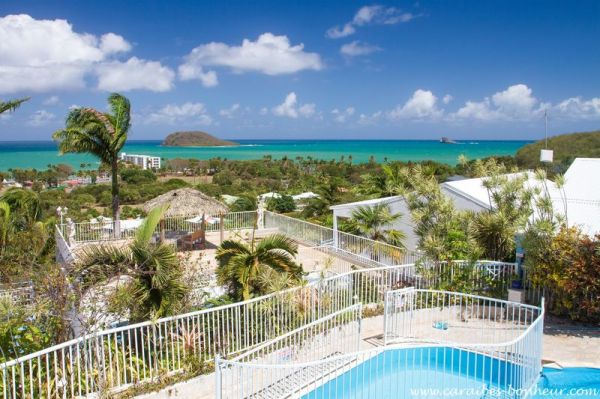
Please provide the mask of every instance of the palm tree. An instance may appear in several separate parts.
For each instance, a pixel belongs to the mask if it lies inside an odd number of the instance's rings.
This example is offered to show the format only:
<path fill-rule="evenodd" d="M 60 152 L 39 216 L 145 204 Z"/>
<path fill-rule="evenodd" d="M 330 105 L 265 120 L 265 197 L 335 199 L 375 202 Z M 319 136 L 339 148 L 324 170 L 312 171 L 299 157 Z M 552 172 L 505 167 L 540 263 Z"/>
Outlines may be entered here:
<path fill-rule="evenodd" d="M 383 203 L 370 206 L 362 206 L 353 211 L 351 218 L 347 224 L 349 230 L 359 235 L 364 236 L 376 241 L 382 241 L 400 247 L 404 247 L 403 242 L 405 238 L 405 234 L 401 231 L 389 228 L 390 225 L 402 217 L 402 213 L 392 213 L 388 204 Z"/>
<path fill-rule="evenodd" d="M 91 247 L 85 251 L 76 270 L 77 276 L 84 289 L 89 289 L 114 277 L 126 275 L 132 278 L 129 289 L 131 300 L 129 304 L 130 318 L 134 322 L 156 317 L 161 317 L 176 313 L 181 307 L 188 290 L 185 281 L 182 267 L 173 247 L 165 243 L 152 243 L 151 241 L 158 225 L 168 207 L 164 206 L 152 209 L 142 224 L 138 229 L 134 241 L 127 247 L 121 247 L 110 245 Z"/>
<path fill-rule="evenodd" d="M 78 108 L 71 111 L 68 115 L 65 128 L 54 133 L 52 138 L 59 142 L 59 153 L 89 153 L 97 157 L 106 165 L 110 165 L 112 177 L 112 212 L 116 225 L 115 232 L 118 237 L 120 233 L 119 224 L 119 207 L 118 164 L 118 155 L 127 140 L 128 132 L 131 126 L 130 121 L 130 115 L 131 109 L 129 100 L 120 94 L 114 93 L 107 97 L 111 113 L 104 113 L 92 108 Z"/>
<path fill-rule="evenodd" d="M 11 218 L 11 223 L 22 229 L 27 229 L 36 222 L 39 221 L 42 215 L 42 204 L 39 196 L 35 191 L 16 188 L 12 188 L 7 191 L 0 197 L 0 201 L 6 203 L 10 209 L 12 215 Z"/>
<path fill-rule="evenodd" d="M 0 102 L 0 114 L 4 113 L 5 112 L 11 112 L 15 110 L 23 103 L 29 100 L 31 98 L 28 97 L 15 100 L 10 100 L 5 102 L 1 101 Z"/>
<path fill-rule="evenodd" d="M 274 234 L 264 238 L 257 243 L 253 237 L 249 245 L 240 241 L 232 240 L 225 240 L 217 250 L 216 257 L 218 263 L 217 278 L 220 283 L 228 286 L 231 293 L 239 298 L 241 293 L 244 300 L 250 299 L 254 292 L 259 291 L 258 287 L 259 283 L 258 279 L 265 269 L 271 269 L 279 273 L 288 274 L 294 279 L 299 280 L 302 275 L 302 267 L 295 262 L 294 258 L 298 252 L 298 246 L 293 240 L 281 234 Z"/>

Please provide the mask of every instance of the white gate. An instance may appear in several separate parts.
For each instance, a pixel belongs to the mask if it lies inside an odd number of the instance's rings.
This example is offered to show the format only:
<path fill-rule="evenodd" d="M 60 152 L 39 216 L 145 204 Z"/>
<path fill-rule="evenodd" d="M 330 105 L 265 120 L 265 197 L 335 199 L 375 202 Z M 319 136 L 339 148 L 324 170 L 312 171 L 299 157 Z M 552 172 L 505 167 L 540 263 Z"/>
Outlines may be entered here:
<path fill-rule="evenodd" d="M 384 307 L 384 344 L 388 344 L 392 340 L 395 342 L 412 336 L 412 321 L 415 308 L 415 287 L 405 288 L 386 292 Z"/>

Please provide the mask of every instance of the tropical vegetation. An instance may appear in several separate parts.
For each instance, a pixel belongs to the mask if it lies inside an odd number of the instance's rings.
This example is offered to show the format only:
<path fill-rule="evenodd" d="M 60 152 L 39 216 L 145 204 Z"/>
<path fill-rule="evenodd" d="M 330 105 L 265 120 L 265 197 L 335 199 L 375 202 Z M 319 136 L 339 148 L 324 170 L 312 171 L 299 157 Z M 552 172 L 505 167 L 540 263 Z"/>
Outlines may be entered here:
<path fill-rule="evenodd" d="M 126 142 L 131 124 L 131 108 L 129 100 L 125 97 L 117 93 L 113 93 L 108 98 L 110 113 L 104 113 L 92 108 L 75 108 L 68 115 L 65 128 L 54 133 L 53 137 L 59 144 L 60 153 L 88 153 L 97 157 L 106 165 L 110 166 L 112 182 L 111 190 L 112 194 L 112 210 L 113 218 L 118 221 L 120 214 L 120 207 L 118 176 L 119 153 Z"/>
<path fill-rule="evenodd" d="M 299 284 L 303 274 L 301 266 L 296 262 L 295 257 L 298 253 L 298 245 L 290 238 L 281 234 L 274 234 L 258 240 L 253 232 L 250 243 L 234 239 L 224 240 L 217 250 L 216 257 L 218 262 L 217 277 L 219 284 L 226 286 L 230 295 L 237 300 L 247 300 L 254 296 L 263 294 L 267 291 L 268 283 L 277 275 L 284 275 L 290 286 Z M 265 279 L 265 274 L 272 278 Z"/>

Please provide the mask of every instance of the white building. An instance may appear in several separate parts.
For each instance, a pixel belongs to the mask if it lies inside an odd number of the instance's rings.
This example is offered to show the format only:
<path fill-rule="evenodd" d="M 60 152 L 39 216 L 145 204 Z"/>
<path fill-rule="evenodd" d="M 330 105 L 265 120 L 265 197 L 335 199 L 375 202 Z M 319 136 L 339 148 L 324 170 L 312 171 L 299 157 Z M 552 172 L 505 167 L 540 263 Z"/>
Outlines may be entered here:
<path fill-rule="evenodd" d="M 525 184 L 530 188 L 537 188 L 547 190 L 552 201 L 555 213 L 566 216 L 568 226 L 577 226 L 585 233 L 589 235 L 600 233 L 600 185 L 596 181 L 600 175 L 600 158 L 576 158 L 565 174 L 565 185 L 561 192 L 552 181 L 539 182 L 532 171 L 508 175 L 510 177 L 525 173 L 527 177 Z M 414 231 L 414 225 L 407 205 L 401 196 L 388 197 L 332 206 L 333 213 L 334 230 L 337 230 L 338 218 L 350 218 L 353 211 L 362 206 L 371 206 L 384 203 L 389 205 L 392 213 L 401 213 L 402 217 L 388 227 L 405 232 L 406 238 L 406 247 L 410 250 L 416 250 L 418 239 Z M 483 184 L 485 178 L 475 178 L 446 182 L 440 185 L 441 192 L 451 199 L 458 210 L 469 210 L 477 212 L 493 209 L 488 191 Z"/>
<path fill-rule="evenodd" d="M 135 165 L 140 167 L 145 170 L 146 169 L 160 169 L 161 165 L 161 158 L 153 156 L 145 155 L 131 154 L 121 153 L 120 158 L 121 160 Z"/>

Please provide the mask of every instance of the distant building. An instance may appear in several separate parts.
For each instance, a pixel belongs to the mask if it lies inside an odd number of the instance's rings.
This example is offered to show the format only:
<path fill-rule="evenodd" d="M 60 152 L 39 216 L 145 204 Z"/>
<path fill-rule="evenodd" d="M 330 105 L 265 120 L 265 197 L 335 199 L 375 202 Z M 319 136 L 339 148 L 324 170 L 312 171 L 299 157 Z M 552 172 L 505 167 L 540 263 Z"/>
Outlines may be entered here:
<path fill-rule="evenodd" d="M 120 158 L 121 160 L 132 164 L 140 167 L 145 170 L 146 169 L 160 169 L 161 165 L 161 161 L 160 157 L 145 155 L 131 154 L 121 153 Z"/>

